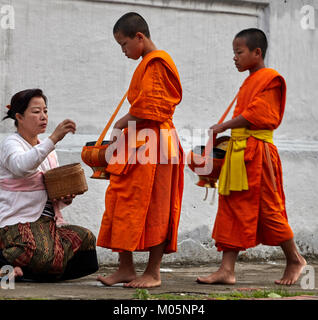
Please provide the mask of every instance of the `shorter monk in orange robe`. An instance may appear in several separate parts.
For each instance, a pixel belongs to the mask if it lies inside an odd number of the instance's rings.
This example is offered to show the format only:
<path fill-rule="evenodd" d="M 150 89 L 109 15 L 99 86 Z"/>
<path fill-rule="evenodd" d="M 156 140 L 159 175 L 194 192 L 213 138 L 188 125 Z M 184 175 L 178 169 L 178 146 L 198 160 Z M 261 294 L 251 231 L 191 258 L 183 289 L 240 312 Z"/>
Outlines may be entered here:
<path fill-rule="evenodd" d="M 235 172 L 233 165 L 237 168 L 237 162 L 241 159 L 235 156 L 235 163 L 227 162 L 227 157 L 221 171 L 219 182 L 219 205 L 212 236 L 216 243 L 218 250 L 223 252 L 222 262 L 219 269 L 206 277 L 198 277 L 197 282 L 212 284 L 216 283 L 235 284 L 235 264 L 239 251 L 261 244 L 281 247 L 286 257 L 286 267 L 282 279 L 274 281 L 278 284 L 290 285 L 296 282 L 307 261 L 299 254 L 293 239 L 293 233 L 288 223 L 285 206 L 285 197 L 283 189 L 282 170 L 280 159 L 276 148 L 272 141 L 272 132 L 280 125 L 284 112 L 286 96 L 286 87 L 285 80 L 277 71 L 265 67 L 264 62 L 267 46 L 267 40 L 265 35 L 260 29 L 246 29 L 237 34 L 233 42 L 234 62 L 239 72 L 249 71 L 250 75 L 244 82 L 239 91 L 236 105 L 232 119 L 221 124 L 213 125 L 210 129 L 215 134 L 223 132 L 228 129 L 232 129 L 231 139 L 234 143 L 230 153 L 240 152 L 240 147 L 233 147 L 240 145 L 245 148 L 242 157 L 244 173 L 241 178 L 241 172 Z M 229 164 L 232 170 L 227 171 L 225 163 Z M 230 157 L 228 149 L 226 156 Z"/>
<path fill-rule="evenodd" d="M 104 285 L 112 285 L 116 283 L 124 283 L 124 287 L 145 288 L 160 286 L 161 282 L 160 273 L 160 266 L 163 254 L 177 252 L 177 237 L 183 190 L 184 155 L 172 121 L 173 114 L 182 97 L 182 89 L 177 69 L 171 57 L 164 51 L 158 50 L 152 41 L 146 21 L 138 13 L 127 13 L 116 22 L 113 33 L 123 52 L 128 58 L 136 60 L 142 58 L 134 73 L 128 90 L 129 112 L 115 123 L 111 138 L 118 145 L 117 154 L 126 150 L 124 161 L 114 161 L 115 154 L 110 160 L 106 171 L 110 174 L 110 183 L 106 192 L 105 203 L 106 209 L 104 213 L 96 245 L 119 252 L 119 267 L 116 272 L 106 277 L 97 277 Z M 132 253 L 136 251 L 149 251 L 149 260 L 145 272 L 138 277 L 135 271 Z M 131 134 L 131 123 L 135 123 L 135 136 Z M 148 161 L 143 161 L 143 156 L 148 157 Z M 116 136 L 116 129 L 120 134 Z"/>

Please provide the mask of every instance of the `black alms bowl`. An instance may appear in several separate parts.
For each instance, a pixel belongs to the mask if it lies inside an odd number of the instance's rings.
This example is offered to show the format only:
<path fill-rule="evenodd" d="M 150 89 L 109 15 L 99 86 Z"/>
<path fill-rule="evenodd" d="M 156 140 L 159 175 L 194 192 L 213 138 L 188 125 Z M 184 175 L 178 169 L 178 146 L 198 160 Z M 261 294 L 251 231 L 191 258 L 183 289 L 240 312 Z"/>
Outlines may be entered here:
<path fill-rule="evenodd" d="M 211 157 L 215 159 L 223 159 L 225 157 L 226 151 L 223 150 L 218 148 L 213 148 L 213 150 L 210 154 L 210 158 Z M 204 145 L 200 145 L 202 146 L 197 146 L 193 149 L 193 153 L 201 155 L 203 154 L 205 147 Z"/>
<path fill-rule="evenodd" d="M 92 142 L 87 142 L 85 146 L 95 146 L 95 145 L 97 141 L 90 141 Z M 112 141 L 106 140 L 104 140 L 101 145 L 106 145 L 111 144 Z"/>

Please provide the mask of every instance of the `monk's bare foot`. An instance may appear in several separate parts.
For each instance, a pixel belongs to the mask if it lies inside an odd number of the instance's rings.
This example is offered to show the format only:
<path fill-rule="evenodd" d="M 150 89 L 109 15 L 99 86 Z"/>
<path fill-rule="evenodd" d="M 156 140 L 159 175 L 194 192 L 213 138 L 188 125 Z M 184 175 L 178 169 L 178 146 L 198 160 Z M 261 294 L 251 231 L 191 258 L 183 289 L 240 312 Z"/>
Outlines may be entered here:
<path fill-rule="evenodd" d="M 234 285 L 236 282 L 235 276 L 233 272 L 222 269 L 219 269 L 219 270 L 213 273 L 206 277 L 199 277 L 197 278 L 197 282 L 201 284 L 227 284 Z"/>
<path fill-rule="evenodd" d="M 295 284 L 299 277 L 303 269 L 306 265 L 307 263 L 305 259 L 299 255 L 299 259 L 295 261 L 287 261 L 286 267 L 283 276 L 280 280 L 276 280 L 275 283 L 281 285 L 291 285 Z"/>
<path fill-rule="evenodd" d="M 157 287 L 161 286 L 161 281 L 160 276 L 146 273 L 145 272 L 142 276 L 138 277 L 134 280 L 126 284 L 124 284 L 124 287 L 131 288 L 150 288 Z"/>
<path fill-rule="evenodd" d="M 99 276 L 98 275 L 97 280 L 101 282 L 105 285 L 107 286 L 111 286 L 118 283 L 128 283 L 136 279 L 136 274 L 134 270 L 128 270 L 122 271 L 124 270 L 119 270 L 107 277 Z"/>

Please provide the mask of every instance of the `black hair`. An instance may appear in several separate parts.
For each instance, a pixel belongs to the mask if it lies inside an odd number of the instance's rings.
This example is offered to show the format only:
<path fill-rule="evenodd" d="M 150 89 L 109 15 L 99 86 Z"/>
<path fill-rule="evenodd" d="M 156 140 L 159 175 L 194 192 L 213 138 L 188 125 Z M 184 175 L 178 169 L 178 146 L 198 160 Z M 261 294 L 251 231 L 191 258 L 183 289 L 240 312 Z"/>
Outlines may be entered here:
<path fill-rule="evenodd" d="M 142 33 L 148 38 L 150 38 L 150 34 L 148 25 L 144 18 L 140 15 L 137 13 L 133 12 L 129 12 L 122 16 L 116 23 L 113 28 L 113 34 L 120 32 L 125 36 L 130 38 L 134 38 L 136 36 L 137 32 L 141 32 Z"/>
<path fill-rule="evenodd" d="M 264 60 L 268 46 L 268 44 L 267 39 L 265 34 L 262 30 L 255 28 L 250 28 L 241 31 L 234 37 L 237 38 L 245 38 L 246 40 L 246 45 L 249 49 L 251 51 L 255 50 L 256 48 L 260 48 L 262 52 L 262 56 Z"/>
<path fill-rule="evenodd" d="M 36 88 L 37 89 L 28 89 L 18 92 L 12 96 L 10 105 L 8 105 L 9 111 L 8 109 L 7 115 L 1 120 L 4 120 L 10 118 L 14 120 L 15 120 L 15 125 L 17 128 L 18 124 L 18 123 L 16 119 L 16 114 L 18 113 L 22 115 L 23 115 L 29 104 L 30 100 L 34 97 L 41 97 L 44 99 L 46 106 L 47 104 L 47 97 L 42 93 L 44 92 L 40 89 Z"/>

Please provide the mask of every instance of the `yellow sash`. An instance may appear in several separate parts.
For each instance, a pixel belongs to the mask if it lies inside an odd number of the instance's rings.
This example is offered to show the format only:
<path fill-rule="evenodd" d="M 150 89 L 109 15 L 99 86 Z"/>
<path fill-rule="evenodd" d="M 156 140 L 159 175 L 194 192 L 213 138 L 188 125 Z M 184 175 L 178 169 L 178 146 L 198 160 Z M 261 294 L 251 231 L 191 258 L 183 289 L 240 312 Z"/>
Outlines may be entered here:
<path fill-rule="evenodd" d="M 231 138 L 228 145 L 224 163 L 222 167 L 219 179 L 219 194 L 224 195 L 229 195 L 231 191 L 237 191 L 248 190 L 248 182 L 245 164 L 244 159 L 244 153 L 246 146 L 247 140 L 251 135 L 255 138 L 269 143 L 273 143 L 273 130 L 250 130 L 246 128 L 236 128 L 231 130 Z"/>

